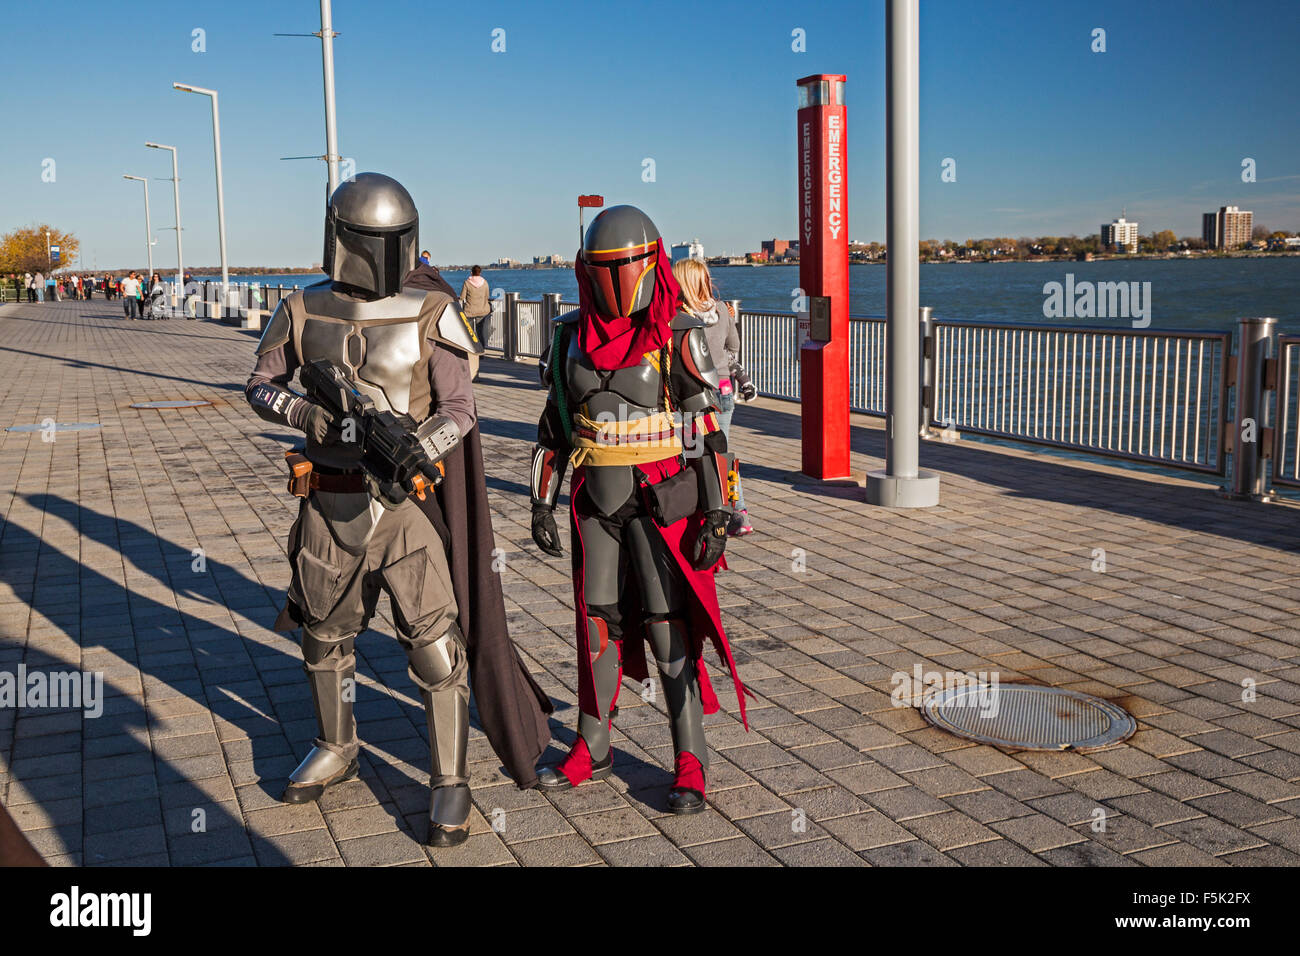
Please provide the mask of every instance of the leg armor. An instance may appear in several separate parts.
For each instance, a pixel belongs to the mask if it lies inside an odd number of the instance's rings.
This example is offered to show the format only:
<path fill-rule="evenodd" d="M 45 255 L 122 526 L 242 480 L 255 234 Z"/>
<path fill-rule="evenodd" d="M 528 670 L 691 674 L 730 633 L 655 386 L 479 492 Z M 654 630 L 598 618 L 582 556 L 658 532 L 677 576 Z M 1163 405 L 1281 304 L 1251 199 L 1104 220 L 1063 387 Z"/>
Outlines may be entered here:
<path fill-rule="evenodd" d="M 468 838 L 468 823 L 471 807 L 467 759 L 467 743 L 469 723 L 469 698 L 467 656 L 464 637 L 454 621 L 440 637 L 422 642 L 413 642 L 408 649 L 409 675 L 420 688 L 426 713 L 431 757 L 431 801 L 428 844 L 436 846 L 455 846 Z"/>
<path fill-rule="evenodd" d="M 695 813 L 704 809 L 704 769 L 707 764 L 708 752 L 703 727 L 703 706 L 696 663 L 691 654 L 684 622 L 681 617 L 685 602 L 675 560 L 667 551 L 663 539 L 651 525 L 652 518 L 642 517 L 629 522 L 627 536 L 632 564 L 638 577 L 647 618 L 647 632 L 663 684 L 675 754 L 676 780 L 668 795 L 668 808 L 675 813 Z"/>
<path fill-rule="evenodd" d="M 578 739 L 569 754 L 558 766 L 539 769 L 539 788 L 547 790 L 565 790 L 591 779 L 603 779 L 611 773 L 610 723 L 622 676 L 619 645 L 622 635 L 618 605 L 621 543 L 613 532 L 594 517 L 579 518 L 584 550 L 584 600 L 587 606 L 588 651 L 592 669 L 599 716 L 580 712 L 578 722 Z"/>
<path fill-rule="evenodd" d="M 312 750 L 290 777 L 290 782 L 282 798 L 285 803 L 305 803 L 318 800 L 328 786 L 356 776 L 359 768 L 358 759 L 359 747 L 353 710 L 355 694 L 355 669 L 354 638 L 350 636 L 335 640 L 321 639 L 305 624 L 302 629 L 304 668 L 308 675 L 319 733 Z"/>

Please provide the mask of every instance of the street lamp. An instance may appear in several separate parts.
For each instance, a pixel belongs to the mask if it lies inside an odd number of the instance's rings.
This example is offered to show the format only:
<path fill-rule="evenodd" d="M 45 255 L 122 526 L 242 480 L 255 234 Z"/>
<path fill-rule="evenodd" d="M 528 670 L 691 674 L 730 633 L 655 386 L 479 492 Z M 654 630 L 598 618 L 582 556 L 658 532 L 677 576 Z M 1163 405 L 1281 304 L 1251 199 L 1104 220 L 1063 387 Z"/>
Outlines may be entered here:
<path fill-rule="evenodd" d="M 206 96 L 211 98 L 217 199 L 217 207 L 219 231 L 219 246 L 222 275 L 222 315 L 228 303 L 229 275 L 227 261 L 226 234 L 224 216 L 223 190 L 218 95 L 217 91 L 180 83 L 173 83 L 174 89 Z"/>
<path fill-rule="evenodd" d="M 148 263 L 148 267 L 150 278 L 154 273 L 152 255 L 152 236 L 150 216 L 148 182 L 147 178 L 143 177 L 124 174 L 123 179 L 139 181 L 144 185 L 145 216 L 146 222 L 146 239 Z"/>
<path fill-rule="evenodd" d="M 178 260 L 177 269 L 176 288 L 178 292 L 178 302 L 184 302 L 184 294 L 181 217 L 179 195 L 179 181 L 177 147 L 150 142 L 146 142 L 146 147 L 169 150 L 172 154 L 174 197 L 176 225 L 177 253 Z"/>

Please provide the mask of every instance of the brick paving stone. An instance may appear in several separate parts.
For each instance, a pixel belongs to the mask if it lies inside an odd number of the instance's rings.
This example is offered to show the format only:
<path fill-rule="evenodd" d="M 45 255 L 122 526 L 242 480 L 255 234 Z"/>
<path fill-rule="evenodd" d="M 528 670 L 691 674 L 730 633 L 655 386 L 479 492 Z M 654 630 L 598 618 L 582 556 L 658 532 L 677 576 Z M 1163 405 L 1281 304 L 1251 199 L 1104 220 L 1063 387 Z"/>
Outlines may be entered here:
<path fill-rule="evenodd" d="M 79 667 L 105 675 L 104 715 L 89 721 L 76 711 L 0 712 L 0 798 L 55 864 L 282 865 L 815 864 L 1294 865 L 1300 854 L 1300 628 L 1300 555 L 1287 547 L 1294 509 L 1244 507 L 1217 499 L 1204 483 L 964 441 L 924 446 L 927 464 L 945 476 L 942 506 L 924 514 L 871 509 L 798 480 L 799 444 L 793 406 L 765 399 L 736 410 L 734 443 L 769 468 L 746 475 L 746 492 L 760 535 L 732 543 L 719 595 L 745 680 L 756 693 L 746 734 L 723 679 L 717 685 L 723 712 L 710 717 L 710 810 L 694 818 L 666 813 L 672 754 L 665 714 L 628 689 L 615 731 L 616 772 L 608 781 L 553 795 L 515 789 L 477 729 L 470 741 L 475 809 L 471 840 L 452 851 L 427 850 L 415 840 L 429 803 L 423 722 L 386 603 L 358 645 L 363 774 L 306 808 L 280 805 L 279 793 L 315 731 L 295 639 L 269 630 L 289 577 L 283 549 L 297 503 L 283 493 L 281 452 L 291 438 L 251 415 L 240 395 L 256 339 L 216 322 L 125 323 L 101 303 L 0 305 L 0 403 L 15 421 L 97 420 L 105 427 L 47 441 L 0 430 L 0 468 L 15 476 L 0 492 L 0 667 Z M 526 496 L 518 491 L 542 398 L 532 367 L 486 358 L 476 387 L 498 544 L 511 558 L 504 582 L 512 630 L 528 670 L 560 704 L 553 760 L 572 742 L 576 683 L 567 564 L 539 557 L 530 539 Z M 893 707 L 893 676 L 922 670 L 989 672 L 1103 694 L 1130 708 L 1140 726 L 1127 744 L 1092 754 L 1008 752 L 960 739 L 928 725 L 915 707 Z M 854 416 L 855 471 L 878 467 L 884 445 L 878 420 Z M 137 398 L 208 398 L 206 408 L 144 412 L 126 407 Z M 1086 571 L 1093 539 L 1106 543 L 1112 566 L 1107 576 Z M 805 547 L 807 571 L 792 576 L 788 554 Z M 207 574 L 191 572 L 191 548 L 205 547 Z M 1243 704 L 1240 680 L 1258 679 L 1259 699 Z M 1108 810 L 1108 832 L 1089 829 L 1096 808 Z M 207 812 L 207 833 L 191 832 L 193 810 Z M 74 472 L 102 491 L 79 497 Z M 790 831 L 794 809 L 806 813 L 807 830 Z"/>
<path fill-rule="evenodd" d="M 874 866 L 955 866 L 960 864 L 922 841 L 912 841 L 864 850 L 860 855 Z"/>
<path fill-rule="evenodd" d="M 989 824 L 992 829 L 1034 853 L 1041 854 L 1048 850 L 1080 842 L 1086 838 L 1067 827 L 1041 814 L 1035 814 L 1030 816 L 1014 818 Z"/>
<path fill-rule="evenodd" d="M 388 866 L 414 862 L 426 862 L 427 858 L 422 846 L 407 833 L 397 831 L 338 841 L 337 847 L 344 861 L 350 866 Z"/>
<path fill-rule="evenodd" d="M 595 850 L 608 864 L 616 866 L 683 866 L 690 865 L 690 859 L 659 832 L 652 835 L 593 846 Z"/>
<path fill-rule="evenodd" d="M 947 855 L 963 865 L 972 866 L 1045 866 L 1044 861 L 1004 838 L 955 848 L 947 851 Z"/>
<path fill-rule="evenodd" d="M 768 852 L 748 838 L 743 836 L 730 840 L 717 841 L 686 848 L 682 851 L 691 861 L 700 866 L 725 866 L 730 867 L 779 866 L 780 862 Z"/>

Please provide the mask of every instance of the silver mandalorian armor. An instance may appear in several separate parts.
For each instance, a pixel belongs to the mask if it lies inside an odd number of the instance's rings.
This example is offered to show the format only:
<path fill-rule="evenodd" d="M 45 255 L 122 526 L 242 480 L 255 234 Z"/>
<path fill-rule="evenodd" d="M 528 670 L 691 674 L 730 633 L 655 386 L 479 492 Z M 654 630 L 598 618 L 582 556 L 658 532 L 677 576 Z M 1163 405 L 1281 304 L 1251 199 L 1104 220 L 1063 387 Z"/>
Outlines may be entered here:
<path fill-rule="evenodd" d="M 381 504 L 361 481 L 358 446 L 348 435 L 348 422 L 333 422 L 317 436 L 307 423 L 323 409 L 287 387 L 298 367 L 319 359 L 332 360 L 379 409 L 410 415 L 417 423 L 436 423 L 444 445 L 459 441 L 476 423 L 467 356 L 483 350 L 454 298 L 440 291 L 401 290 L 400 282 L 415 261 L 418 219 L 407 191 L 388 177 L 367 172 L 340 186 L 331 199 L 326 228 L 326 269 L 332 277 L 282 300 L 257 347 L 258 362 L 246 389 L 251 406 L 265 420 L 308 430 L 305 453 L 312 465 L 310 494 L 304 498 L 288 544 L 293 573 L 288 598 L 302 630 L 302 647 L 320 733 L 312 750 L 292 775 L 283 799 L 293 804 L 318 799 L 327 787 L 357 774 L 359 749 L 352 709 L 355 683 L 354 637 L 367 625 L 381 589 L 389 594 L 399 639 L 408 655 L 410 676 L 420 689 L 428 720 L 431 758 L 430 844 L 453 845 L 466 839 L 470 805 L 466 759 L 469 695 L 465 643 L 459 630 L 445 547 L 429 520 L 409 498 L 394 506 Z"/>

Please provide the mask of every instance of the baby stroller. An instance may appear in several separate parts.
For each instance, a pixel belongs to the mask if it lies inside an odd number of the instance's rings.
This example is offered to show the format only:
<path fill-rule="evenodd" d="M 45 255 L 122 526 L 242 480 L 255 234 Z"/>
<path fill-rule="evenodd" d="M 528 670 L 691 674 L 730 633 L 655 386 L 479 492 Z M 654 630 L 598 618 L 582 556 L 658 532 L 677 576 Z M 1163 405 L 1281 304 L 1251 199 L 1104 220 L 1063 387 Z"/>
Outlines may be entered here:
<path fill-rule="evenodd" d="M 143 319 L 155 319 L 159 320 L 167 318 L 165 307 L 165 291 L 160 283 L 146 294 L 141 303 Z"/>

